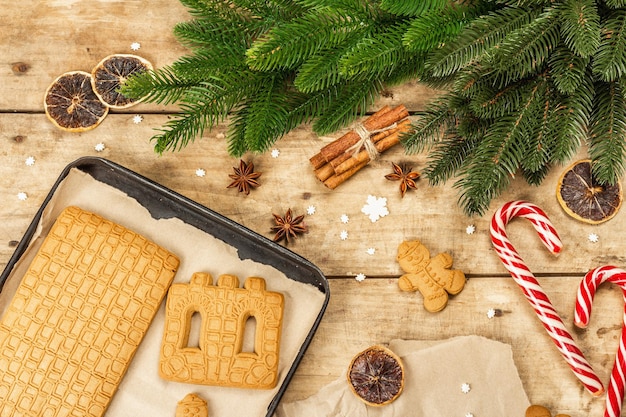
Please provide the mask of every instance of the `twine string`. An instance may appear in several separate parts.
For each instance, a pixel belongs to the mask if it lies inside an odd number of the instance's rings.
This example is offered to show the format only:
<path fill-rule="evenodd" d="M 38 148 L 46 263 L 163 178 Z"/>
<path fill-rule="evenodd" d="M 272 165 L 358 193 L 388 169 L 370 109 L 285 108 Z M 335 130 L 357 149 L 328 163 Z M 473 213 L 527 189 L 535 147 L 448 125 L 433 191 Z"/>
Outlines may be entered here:
<path fill-rule="evenodd" d="M 397 127 L 397 122 L 383 128 L 369 131 L 363 124 L 359 122 L 355 125 L 353 129 L 360 139 L 353 145 L 348 148 L 345 152 L 352 152 L 352 157 L 355 157 L 360 152 L 361 148 L 365 149 L 369 157 L 370 161 L 377 159 L 380 154 L 372 140 L 372 135 L 394 129 Z"/>

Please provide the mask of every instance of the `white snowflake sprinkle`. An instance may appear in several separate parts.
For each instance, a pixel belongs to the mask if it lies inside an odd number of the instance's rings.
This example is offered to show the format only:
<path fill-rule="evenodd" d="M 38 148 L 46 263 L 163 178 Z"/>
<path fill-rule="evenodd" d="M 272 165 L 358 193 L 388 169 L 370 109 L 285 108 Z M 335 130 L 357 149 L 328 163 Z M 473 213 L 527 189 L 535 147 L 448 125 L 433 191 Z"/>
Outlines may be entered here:
<path fill-rule="evenodd" d="M 102 152 L 105 148 L 105 144 L 101 142 L 101 143 L 96 144 L 94 148 L 97 152 Z"/>
<path fill-rule="evenodd" d="M 377 198 L 377 197 L 370 195 L 367 198 L 367 203 L 362 207 L 361 211 L 368 216 L 371 222 L 375 222 L 381 218 L 389 214 L 389 212 L 386 206 L 387 200 L 386 198 L 382 197 Z"/>
<path fill-rule="evenodd" d="M 140 124 L 143 120 L 143 116 L 141 115 L 137 115 L 133 116 L 133 123 L 136 124 Z"/>
<path fill-rule="evenodd" d="M 204 169 L 200 168 L 198 168 L 195 172 L 196 176 L 200 177 L 204 177 L 206 175 L 206 171 Z"/>
<path fill-rule="evenodd" d="M 461 391 L 465 394 L 469 393 L 471 389 L 470 384 L 466 383 L 463 383 L 461 386 Z"/>
<path fill-rule="evenodd" d="M 27 193 L 23 192 L 19 192 L 17 195 L 17 197 L 20 201 L 24 201 L 27 200 L 28 196 Z"/>
<path fill-rule="evenodd" d="M 280 154 L 280 150 L 276 149 L 272 149 L 271 153 L 271 157 L 274 158 L 278 158 Z"/>
<path fill-rule="evenodd" d="M 28 166 L 33 166 L 35 163 L 35 158 L 31 156 L 30 156 L 26 158 L 25 163 Z"/>
<path fill-rule="evenodd" d="M 356 281 L 361 282 L 365 280 L 366 276 L 364 273 L 358 273 L 355 277 Z"/>
<path fill-rule="evenodd" d="M 476 229 L 474 225 L 473 224 L 466 226 L 466 232 L 468 235 L 472 235 L 475 231 Z"/>
<path fill-rule="evenodd" d="M 316 207 L 312 205 L 308 206 L 307 210 L 307 214 L 310 215 L 316 214 L 315 213 L 316 211 Z"/>
<path fill-rule="evenodd" d="M 371 247 L 366 250 L 367 254 L 372 255 L 374 255 L 376 250 L 375 248 Z"/>
<path fill-rule="evenodd" d="M 133 42 L 132 44 L 131 42 L 130 48 L 131 50 L 136 51 L 140 49 L 141 48 L 141 44 L 138 42 Z"/>
<path fill-rule="evenodd" d="M 465 417 L 474 417 L 474 415 L 470 412 L 469 412 L 465 414 Z"/>
<path fill-rule="evenodd" d="M 348 236 L 348 231 L 346 230 L 342 230 L 340 233 L 340 239 L 343 240 L 347 240 Z"/>
<path fill-rule="evenodd" d="M 487 317 L 490 319 L 494 318 L 496 314 L 496 313 L 495 309 L 491 308 L 487 311 Z"/>
<path fill-rule="evenodd" d="M 593 233 L 592 233 L 588 235 L 588 240 L 593 243 L 597 243 L 599 240 L 599 236 L 597 234 Z"/>
<path fill-rule="evenodd" d="M 349 222 L 349 218 L 347 214 L 343 214 L 340 216 L 340 220 L 343 224 L 347 224 Z"/>

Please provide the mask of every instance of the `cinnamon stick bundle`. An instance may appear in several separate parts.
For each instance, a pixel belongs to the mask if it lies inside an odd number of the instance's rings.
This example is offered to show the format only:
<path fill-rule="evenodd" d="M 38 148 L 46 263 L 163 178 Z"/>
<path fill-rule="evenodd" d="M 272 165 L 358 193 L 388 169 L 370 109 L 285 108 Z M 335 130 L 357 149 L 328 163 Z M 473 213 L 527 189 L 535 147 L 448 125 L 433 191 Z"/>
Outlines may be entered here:
<path fill-rule="evenodd" d="M 319 153 L 310 158 L 316 177 L 328 187 L 334 189 L 370 162 L 370 154 L 361 143 L 368 139 L 379 154 L 399 143 L 399 136 L 409 128 L 408 112 L 403 104 L 393 108 L 386 105 L 363 122 L 361 131 L 352 130 L 338 139 L 323 147 Z M 367 132 L 368 138 L 362 138 L 363 132 Z M 352 149 L 358 145 L 359 149 Z"/>

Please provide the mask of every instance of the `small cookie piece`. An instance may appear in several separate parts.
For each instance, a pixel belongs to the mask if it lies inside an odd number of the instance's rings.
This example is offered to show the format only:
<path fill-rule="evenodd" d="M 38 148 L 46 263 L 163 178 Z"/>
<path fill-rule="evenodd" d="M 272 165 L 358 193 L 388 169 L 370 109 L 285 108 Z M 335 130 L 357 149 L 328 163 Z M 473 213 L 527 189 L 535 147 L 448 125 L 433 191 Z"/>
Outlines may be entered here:
<path fill-rule="evenodd" d="M 68 207 L 59 215 L 30 264 L 0 322 L 0 415 L 4 417 L 39 416 L 79 416 L 98 417 L 104 414 L 165 295 L 179 264 L 179 259 L 168 251 L 138 234 L 99 216 L 76 207 Z"/>
<path fill-rule="evenodd" d="M 401 290 L 411 292 L 418 291 L 424 296 L 424 307 L 431 312 L 441 311 L 447 304 L 449 294 L 457 294 L 464 288 L 465 276 L 461 270 L 450 270 L 453 262 L 452 257 L 446 253 L 440 253 L 431 259 L 429 251 L 419 240 L 403 242 L 398 249 L 397 261 L 406 274 L 400 277 L 398 284 Z"/>
<path fill-rule="evenodd" d="M 189 284 L 173 284 L 167 295 L 165 327 L 160 355 L 159 373 L 162 378 L 172 381 L 196 384 L 259 389 L 269 389 L 276 386 L 278 379 L 279 354 L 284 304 L 284 297 L 281 293 L 266 291 L 266 281 L 259 277 L 247 277 L 243 288 L 239 288 L 239 279 L 233 275 L 220 275 L 216 286 L 209 273 L 194 273 Z M 256 322 L 253 351 L 243 351 L 246 322 L 253 317 Z M 201 318 L 198 346 L 188 346 L 191 329 L 191 317 L 198 312 Z"/>
<path fill-rule="evenodd" d="M 527 408 L 525 415 L 525 417 L 551 417 L 551 412 L 546 408 L 542 406 L 538 405 L 532 405 Z M 559 414 L 554 417 L 570 417 L 569 415 L 563 414 Z"/>
<path fill-rule="evenodd" d="M 190 393 L 185 396 L 184 399 L 179 402 L 177 406 L 175 417 L 208 417 L 208 407 L 207 402 L 196 394 Z"/>

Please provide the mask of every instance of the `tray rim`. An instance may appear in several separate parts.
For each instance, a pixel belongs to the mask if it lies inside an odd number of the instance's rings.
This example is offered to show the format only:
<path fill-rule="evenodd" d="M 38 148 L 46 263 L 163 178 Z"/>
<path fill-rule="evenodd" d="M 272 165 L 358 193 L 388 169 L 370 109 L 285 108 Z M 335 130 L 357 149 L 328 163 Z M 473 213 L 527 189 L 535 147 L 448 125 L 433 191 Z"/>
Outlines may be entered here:
<path fill-rule="evenodd" d="M 287 259 L 292 263 L 301 265 L 307 269 L 319 279 L 319 283 L 315 287 L 324 294 L 324 300 L 321 308 L 303 343 L 300 347 L 277 392 L 268 405 L 265 417 L 272 417 L 308 347 L 320 324 L 330 299 L 330 289 L 328 280 L 319 268 L 304 257 L 203 205 L 119 164 L 107 159 L 99 157 L 85 156 L 72 161 L 63 169 L 31 221 L 0 276 L 0 292 L 13 269 L 28 247 L 41 219 L 44 211 L 60 185 L 70 172 L 75 168 L 90 175 L 86 170 L 86 166 L 95 166 L 113 171 L 136 180 L 139 184 L 160 194 L 176 205 L 180 205 L 212 220 L 220 223 L 222 227 L 232 228 L 244 237 L 258 242 L 267 246 L 279 256 Z M 281 271 L 279 266 L 268 264 Z M 173 215 L 186 223 L 185 219 Z M 144 207 L 141 201 L 134 197 Z M 289 275 L 288 279 L 295 279 Z M 153 211 L 148 209 L 152 215 Z"/>

